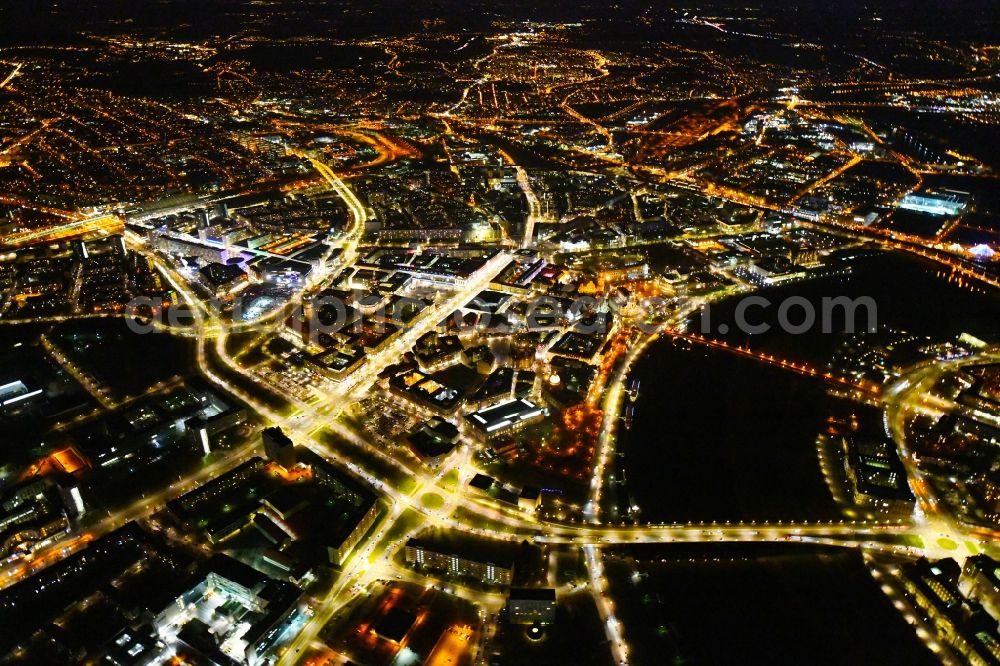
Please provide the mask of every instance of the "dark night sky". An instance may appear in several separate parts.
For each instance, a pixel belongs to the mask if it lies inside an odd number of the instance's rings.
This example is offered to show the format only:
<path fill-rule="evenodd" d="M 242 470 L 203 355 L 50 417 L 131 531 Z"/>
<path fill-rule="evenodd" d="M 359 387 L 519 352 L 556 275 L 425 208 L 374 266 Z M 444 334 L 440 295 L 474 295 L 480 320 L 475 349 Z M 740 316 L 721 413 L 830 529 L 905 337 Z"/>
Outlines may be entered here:
<path fill-rule="evenodd" d="M 242 0 L 65 0 L 55 5 L 17 0 L 0 0 L 0 39 L 7 44 L 61 41 L 81 31 L 120 32 L 127 30 L 180 32 L 195 36 L 224 35 L 250 29 L 277 35 L 329 33 L 333 35 L 388 34 L 418 30 L 422 18 L 446 18 L 448 29 L 483 29 L 497 19 L 569 20 L 595 18 L 609 21 L 608 28 L 637 29 L 633 18 L 640 15 L 654 18 L 652 30 L 670 30 L 675 11 L 690 8 L 700 13 L 724 15 L 730 7 L 736 10 L 756 5 L 764 15 L 773 15 L 779 28 L 807 36 L 836 40 L 855 33 L 859 24 L 869 24 L 873 13 L 881 16 L 887 31 L 916 31 L 937 36 L 994 39 L 1000 22 L 1000 3 L 995 0 L 867 0 L 814 1 L 810 2 L 723 0 L 660 2 L 633 0 L 579 2 L 575 0 L 551 0 L 540 4 L 534 0 L 492 1 L 440 0 L 318 0 L 311 2 L 277 0 L 268 8 Z"/>

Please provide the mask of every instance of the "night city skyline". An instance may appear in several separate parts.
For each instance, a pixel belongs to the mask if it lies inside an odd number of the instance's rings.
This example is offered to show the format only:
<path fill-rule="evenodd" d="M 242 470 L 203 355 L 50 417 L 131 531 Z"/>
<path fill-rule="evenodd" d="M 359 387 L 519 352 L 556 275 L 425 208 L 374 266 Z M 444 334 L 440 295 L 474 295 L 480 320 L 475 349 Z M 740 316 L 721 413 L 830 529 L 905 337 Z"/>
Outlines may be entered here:
<path fill-rule="evenodd" d="M 717 664 L 1000 664 L 1000 7 L 992 0 L 577 2 L 210 0 L 89 0 L 51 5 L 0 1 L 0 664 L 490 666 Z"/>

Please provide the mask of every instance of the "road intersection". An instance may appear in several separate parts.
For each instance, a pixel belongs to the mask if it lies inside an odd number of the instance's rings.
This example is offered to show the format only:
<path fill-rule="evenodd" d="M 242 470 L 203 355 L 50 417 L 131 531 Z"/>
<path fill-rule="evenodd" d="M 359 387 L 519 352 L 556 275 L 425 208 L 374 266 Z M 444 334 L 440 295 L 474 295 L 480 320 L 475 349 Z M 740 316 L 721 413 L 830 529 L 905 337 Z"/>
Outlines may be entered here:
<path fill-rule="evenodd" d="M 494 538 L 583 547 L 593 592 L 617 663 L 628 663 L 628 653 L 619 624 L 601 591 L 606 588 L 600 548 L 621 545 L 715 542 L 817 544 L 860 549 L 864 552 L 907 557 L 954 557 L 958 555 L 939 544 L 951 541 L 973 545 L 974 550 L 998 536 L 990 531 L 965 525 L 944 513 L 908 449 L 903 424 L 907 415 L 918 409 L 938 413 L 957 406 L 929 396 L 927 391 L 942 374 L 967 363 L 1000 360 L 1000 354 L 989 352 L 958 361 L 919 364 L 881 392 L 889 429 L 901 449 L 920 507 L 913 520 L 806 523 L 769 522 L 734 524 L 629 525 L 602 522 L 602 491 L 614 444 L 628 368 L 660 334 L 654 331 L 632 346 L 603 389 L 604 419 L 598 442 L 584 523 L 546 521 L 524 511 L 503 508 L 469 495 L 461 482 L 446 490 L 439 481 L 447 473 L 469 463 L 468 452 L 442 469 L 430 470 L 393 457 L 350 427 L 341 416 L 346 408 L 367 394 L 381 372 L 411 348 L 417 339 L 488 286 L 510 260 L 510 255 L 501 250 L 470 280 L 424 309 L 394 343 L 368 358 L 319 405 L 281 395 L 295 407 L 291 414 L 278 412 L 244 388 L 249 381 L 262 392 L 276 392 L 274 388 L 227 353 L 226 340 L 235 332 L 252 331 L 257 342 L 282 326 L 291 306 L 301 302 L 302 293 L 293 303 L 251 325 L 227 320 L 189 286 L 184 278 L 136 234 L 127 233 L 129 246 L 149 257 L 191 313 L 194 322 L 181 333 L 196 339 L 197 363 L 201 375 L 240 400 L 268 424 L 283 427 L 294 440 L 361 479 L 381 494 L 389 507 L 365 543 L 359 546 L 330 590 L 312 603 L 311 616 L 283 655 L 280 664 L 294 663 L 315 640 L 328 620 L 353 597 L 352 592 L 384 576 L 392 567 L 390 560 L 409 534 L 387 542 L 382 534 L 404 511 L 411 510 L 421 517 L 422 523 Z M 254 454 L 254 443 L 227 452 L 183 479 L 77 531 L 36 556 L 36 563 L 15 562 L 0 569 L 0 587 L 13 583 L 131 520 L 150 516 L 169 500 L 243 462 Z M 347 206 L 351 220 L 337 245 L 343 252 L 340 267 L 354 263 L 368 212 L 347 184 L 325 164 L 310 157 L 317 172 Z M 366 467 L 363 458 L 350 455 L 353 449 L 394 468 L 412 481 L 412 490 L 403 490 Z M 443 509 L 430 510 L 419 499 L 431 490 L 445 497 Z M 327 269 L 312 279 L 307 292 L 323 289 L 334 271 Z M 325 429 L 346 443 L 341 448 L 315 436 Z M 668 320 L 675 325 L 689 315 L 693 305 Z M 237 374 L 243 380 L 238 386 L 230 379 Z M 495 606 L 497 599 L 483 599 Z"/>

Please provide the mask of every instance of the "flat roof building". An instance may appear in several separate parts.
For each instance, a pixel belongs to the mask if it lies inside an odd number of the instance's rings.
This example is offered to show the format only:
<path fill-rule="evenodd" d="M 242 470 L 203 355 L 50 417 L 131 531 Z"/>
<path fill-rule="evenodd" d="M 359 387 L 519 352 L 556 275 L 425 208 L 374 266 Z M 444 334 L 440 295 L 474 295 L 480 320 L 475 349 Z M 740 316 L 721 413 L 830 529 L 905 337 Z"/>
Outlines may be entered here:
<path fill-rule="evenodd" d="M 546 410 L 525 399 L 514 399 L 483 410 L 472 413 L 465 417 L 466 422 L 471 426 L 474 433 L 482 439 L 487 440 L 511 434 L 520 430 L 527 426 L 542 420 L 546 414 Z"/>
<path fill-rule="evenodd" d="M 22 380 L 15 380 L 0 385 L 0 413 L 19 408 L 37 400 L 45 398 L 43 389 L 31 389 Z"/>
<path fill-rule="evenodd" d="M 459 438 L 459 430 L 454 424 L 438 416 L 434 416 L 420 425 L 408 434 L 406 440 L 410 449 L 428 465 L 435 466 L 448 456 L 454 450 Z"/>
<path fill-rule="evenodd" d="M 915 500 L 909 488 L 906 472 L 896 450 L 895 443 L 890 439 L 860 439 L 852 437 L 847 440 L 847 454 L 845 458 L 845 469 L 856 499 L 869 501 L 875 506 L 885 510 L 901 509 L 907 512 L 911 511 Z"/>
<path fill-rule="evenodd" d="M 555 588 L 511 588 L 508 597 L 508 621 L 512 624 L 541 624 L 546 625 L 555 623 L 556 605 L 556 599 Z"/>
<path fill-rule="evenodd" d="M 265 452 L 268 459 L 280 465 L 286 469 L 290 469 L 295 466 L 296 460 L 294 443 L 285 434 L 280 427 L 273 426 L 264 429 L 262 432 L 262 439 Z"/>
<path fill-rule="evenodd" d="M 941 190 L 930 190 L 908 194 L 900 200 L 898 207 L 907 210 L 938 216 L 957 216 L 964 212 L 969 206 L 972 196 L 966 192 L 943 189 Z"/>
<path fill-rule="evenodd" d="M 198 279 L 217 296 L 222 296 L 230 292 L 237 286 L 247 281 L 247 274 L 237 265 L 212 262 L 200 269 L 198 273 Z"/>
<path fill-rule="evenodd" d="M 220 595 L 227 601 L 216 611 L 230 614 L 230 625 L 244 624 L 248 627 L 237 640 L 235 636 L 218 635 L 213 632 L 206 633 L 197 618 L 186 622 L 177 638 L 190 649 L 214 662 L 222 654 L 231 655 L 238 649 L 242 652 L 240 662 L 255 666 L 263 662 L 264 657 L 284 632 L 288 621 L 296 611 L 303 590 L 287 582 L 272 579 L 245 564 L 225 555 L 216 554 L 202 565 L 200 581 L 168 607 L 157 619 L 157 624 L 164 625 L 183 617 L 182 610 L 193 603 L 197 605 L 210 596 Z"/>
<path fill-rule="evenodd" d="M 485 583 L 507 585 L 511 582 L 514 563 L 512 558 L 497 557 L 458 545 L 446 544 L 423 539 L 411 538 L 405 545 L 405 557 L 407 563 L 418 567 L 439 570 L 454 576 L 472 578 Z"/>

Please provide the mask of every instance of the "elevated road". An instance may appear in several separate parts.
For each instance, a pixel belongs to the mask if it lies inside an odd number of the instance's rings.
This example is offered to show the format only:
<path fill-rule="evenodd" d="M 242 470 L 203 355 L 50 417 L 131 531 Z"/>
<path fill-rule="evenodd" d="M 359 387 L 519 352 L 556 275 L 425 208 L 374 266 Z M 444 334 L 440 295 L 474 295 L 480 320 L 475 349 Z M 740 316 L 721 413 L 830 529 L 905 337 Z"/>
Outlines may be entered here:
<path fill-rule="evenodd" d="M 74 220 L 58 225 L 12 233 L 4 236 L 0 242 L 0 246 L 15 249 L 31 245 L 70 239 L 89 234 L 101 234 L 108 235 L 123 232 L 124 226 L 122 219 L 115 215 L 102 214 L 97 216 Z"/>

